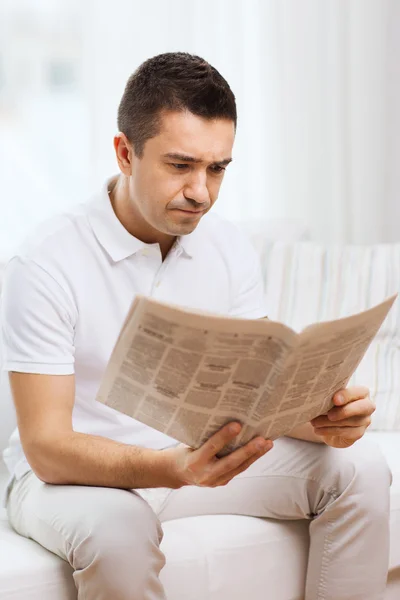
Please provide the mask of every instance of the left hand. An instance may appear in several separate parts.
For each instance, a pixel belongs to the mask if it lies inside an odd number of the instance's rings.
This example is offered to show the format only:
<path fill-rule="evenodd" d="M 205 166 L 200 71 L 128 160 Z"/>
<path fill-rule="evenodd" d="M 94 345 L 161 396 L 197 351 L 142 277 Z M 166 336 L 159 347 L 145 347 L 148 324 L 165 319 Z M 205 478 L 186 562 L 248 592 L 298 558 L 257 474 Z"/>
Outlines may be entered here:
<path fill-rule="evenodd" d="M 331 408 L 326 414 L 311 420 L 315 433 L 320 436 L 327 445 L 338 448 L 345 448 L 352 445 L 363 436 L 366 430 L 371 423 L 371 416 L 376 409 L 370 398 L 368 388 L 360 386 L 340 390 L 334 395 L 333 400 L 335 407 Z"/>

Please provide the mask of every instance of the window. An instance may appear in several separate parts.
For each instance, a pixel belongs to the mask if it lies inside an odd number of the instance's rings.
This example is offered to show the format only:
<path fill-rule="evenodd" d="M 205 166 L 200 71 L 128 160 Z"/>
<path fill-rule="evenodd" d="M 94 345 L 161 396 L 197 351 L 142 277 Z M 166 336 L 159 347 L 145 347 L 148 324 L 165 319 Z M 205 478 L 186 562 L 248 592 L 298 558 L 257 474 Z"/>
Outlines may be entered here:
<path fill-rule="evenodd" d="M 1 210 L 0 229 L 0 262 L 8 257 L 35 224 L 68 206 L 83 200 L 87 193 L 89 126 L 86 117 L 81 68 L 82 36 L 79 4 L 71 0 L 1 0 L 0 9 L 0 177 L 1 186 L 0 205 Z"/>

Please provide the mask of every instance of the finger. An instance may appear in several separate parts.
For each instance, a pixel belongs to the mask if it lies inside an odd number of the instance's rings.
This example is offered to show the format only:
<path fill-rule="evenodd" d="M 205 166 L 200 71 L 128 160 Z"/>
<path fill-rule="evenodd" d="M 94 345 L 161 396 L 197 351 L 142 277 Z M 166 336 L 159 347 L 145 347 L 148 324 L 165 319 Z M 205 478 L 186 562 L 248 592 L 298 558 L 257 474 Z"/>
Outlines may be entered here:
<path fill-rule="evenodd" d="M 271 447 L 271 443 L 269 440 L 265 440 L 261 437 L 255 438 L 245 445 L 226 456 L 218 460 L 211 468 L 209 474 L 209 481 L 214 482 L 219 479 L 224 477 L 231 471 L 238 469 L 246 461 L 254 457 L 256 458 L 262 455 L 265 451 Z"/>
<path fill-rule="evenodd" d="M 343 438 L 349 440 L 356 440 L 361 438 L 364 434 L 366 429 L 363 425 L 362 427 L 344 428 L 338 427 L 320 428 L 317 430 L 319 436 L 326 437 L 338 437 Z"/>
<path fill-rule="evenodd" d="M 368 396 L 367 398 L 356 400 L 344 406 L 340 407 L 335 407 L 329 410 L 326 416 L 332 421 L 341 421 L 339 420 L 350 418 L 354 416 L 372 415 L 376 408 L 374 404 Z"/>
<path fill-rule="evenodd" d="M 320 418 L 313 420 L 312 424 L 315 430 L 318 431 L 322 428 L 345 427 L 367 426 L 371 424 L 371 417 L 368 415 L 364 415 L 362 416 L 358 416 L 347 419 L 334 422 L 330 421 L 327 417 Z"/>
<path fill-rule="evenodd" d="M 207 462 L 214 457 L 240 433 L 241 427 L 240 423 L 233 422 L 226 425 L 214 434 L 199 448 L 195 451 L 199 460 Z"/>
<path fill-rule="evenodd" d="M 369 389 L 364 386 L 353 386 L 348 388 L 340 390 L 336 392 L 333 398 L 334 405 L 342 406 L 349 403 L 355 400 L 361 399 L 369 397 Z"/>
<path fill-rule="evenodd" d="M 241 466 L 226 474 L 226 477 L 219 480 L 214 484 L 214 487 L 226 485 L 228 483 L 235 477 L 246 470 L 257 460 L 272 449 L 272 447 L 258 455 L 255 455 L 244 462 Z"/>
<path fill-rule="evenodd" d="M 265 446 L 265 448 L 247 459 L 241 465 L 234 469 L 224 474 L 224 475 L 213 482 L 212 487 L 215 487 L 225 485 L 231 480 L 242 472 L 243 472 L 252 464 L 262 456 L 272 449 L 273 445 L 273 441 L 269 445 Z"/>

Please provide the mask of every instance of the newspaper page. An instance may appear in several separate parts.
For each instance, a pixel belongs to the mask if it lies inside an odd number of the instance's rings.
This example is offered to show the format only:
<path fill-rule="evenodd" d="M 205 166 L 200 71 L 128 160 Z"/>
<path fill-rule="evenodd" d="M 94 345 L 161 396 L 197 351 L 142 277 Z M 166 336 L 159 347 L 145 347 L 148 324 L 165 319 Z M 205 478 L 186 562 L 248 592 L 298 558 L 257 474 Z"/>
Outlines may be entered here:
<path fill-rule="evenodd" d="M 266 320 L 246 320 L 184 310 L 137 295 L 124 323 L 101 384 L 97 400 L 193 447 L 197 447 L 214 432 L 233 417 L 243 423 L 260 400 L 261 392 L 271 394 L 281 373 L 289 352 L 297 344 L 297 334 L 286 326 Z"/>
<path fill-rule="evenodd" d="M 394 301 L 396 295 L 370 310 L 344 319 L 310 326 L 299 335 L 283 324 L 265 320 L 246 320 L 190 311 L 138 296 L 133 303 L 112 354 L 96 399 L 194 448 L 198 447 L 227 422 L 234 420 L 243 423 L 242 431 L 224 454 L 244 444 L 255 435 L 276 439 L 296 426 L 324 413 L 333 405 L 331 400 L 334 393 L 345 385 L 360 361 Z"/>
<path fill-rule="evenodd" d="M 325 413 L 334 406 L 332 399 L 335 393 L 346 386 L 349 380 L 361 361 L 368 347 L 378 331 L 397 296 L 395 295 L 374 308 L 352 316 L 329 322 L 324 322 L 307 327 L 299 336 L 299 343 L 290 357 L 283 373 L 269 402 L 270 412 L 262 417 L 256 427 L 247 432 L 244 442 L 259 434 L 274 440 L 293 429 L 297 426 Z"/>

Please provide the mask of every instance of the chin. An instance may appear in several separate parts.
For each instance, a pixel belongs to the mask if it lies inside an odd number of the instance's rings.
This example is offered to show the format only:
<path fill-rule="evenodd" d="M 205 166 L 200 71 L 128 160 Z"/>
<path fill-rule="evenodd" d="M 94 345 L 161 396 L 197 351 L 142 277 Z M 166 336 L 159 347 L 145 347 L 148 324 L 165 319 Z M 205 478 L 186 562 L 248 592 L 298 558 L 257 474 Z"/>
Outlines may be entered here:
<path fill-rule="evenodd" d="M 172 235 L 183 235 L 188 234 L 195 230 L 199 223 L 201 219 L 200 218 L 195 220 L 192 218 L 186 219 L 182 218 L 179 223 L 168 219 L 165 229 L 165 233 Z"/>
<path fill-rule="evenodd" d="M 168 234 L 176 236 L 185 235 L 189 234 L 195 230 L 198 224 L 198 222 L 194 223 L 184 223 L 177 225 L 168 227 L 168 231 L 167 232 Z"/>

